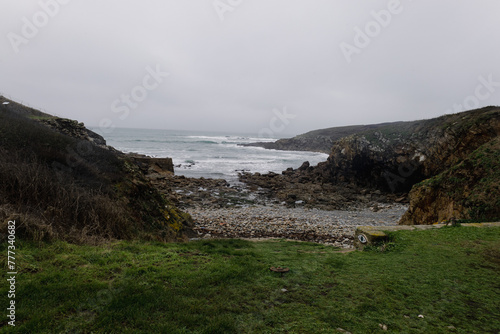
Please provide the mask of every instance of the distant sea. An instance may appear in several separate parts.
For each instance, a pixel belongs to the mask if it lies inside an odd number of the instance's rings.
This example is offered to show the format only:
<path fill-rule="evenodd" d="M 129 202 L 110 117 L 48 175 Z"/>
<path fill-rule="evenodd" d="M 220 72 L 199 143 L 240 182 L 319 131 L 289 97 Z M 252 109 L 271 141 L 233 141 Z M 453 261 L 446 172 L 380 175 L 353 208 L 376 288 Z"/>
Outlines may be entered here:
<path fill-rule="evenodd" d="M 184 175 L 188 177 L 223 178 L 232 183 L 237 182 L 238 172 L 244 171 L 266 173 L 270 171 L 280 173 L 290 167 L 297 168 L 305 161 L 309 161 L 312 166 L 326 160 L 328 156 L 322 153 L 269 150 L 257 147 L 248 147 L 238 146 L 238 144 L 257 142 L 274 141 L 279 138 L 261 138 L 246 134 L 161 130 L 132 129 L 116 128 L 109 133 L 104 133 L 98 129 L 91 129 L 104 137 L 108 144 L 123 152 L 133 152 L 155 157 L 172 157 L 176 175 Z"/>

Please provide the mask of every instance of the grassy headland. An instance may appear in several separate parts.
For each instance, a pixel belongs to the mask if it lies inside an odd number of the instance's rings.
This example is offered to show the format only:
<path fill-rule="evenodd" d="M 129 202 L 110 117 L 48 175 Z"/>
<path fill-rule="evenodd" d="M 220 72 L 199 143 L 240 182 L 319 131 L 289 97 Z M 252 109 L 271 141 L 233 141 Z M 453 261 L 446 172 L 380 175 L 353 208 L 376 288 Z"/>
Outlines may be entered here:
<path fill-rule="evenodd" d="M 95 247 L 71 245 L 65 242 L 41 243 L 19 241 L 17 265 L 19 269 L 16 296 L 18 306 L 16 328 L 6 328 L 7 319 L 0 320 L 0 333 L 276 333 L 338 333 L 338 327 L 353 333 L 370 333 L 382 331 L 378 325 L 386 325 L 390 333 L 496 333 L 500 330 L 500 228 L 450 227 L 418 232 L 400 231 L 393 234 L 390 243 L 361 252 L 339 253 L 335 248 L 318 244 L 280 241 L 252 242 L 241 240 L 217 240 L 169 244 L 149 242 L 121 241 Z M 268 269 L 274 266 L 289 267 L 290 271 L 282 276 Z M 6 255 L 6 246 L 1 244 L 0 257 Z M 6 287 L 2 284 L 0 294 L 6 296 Z"/>

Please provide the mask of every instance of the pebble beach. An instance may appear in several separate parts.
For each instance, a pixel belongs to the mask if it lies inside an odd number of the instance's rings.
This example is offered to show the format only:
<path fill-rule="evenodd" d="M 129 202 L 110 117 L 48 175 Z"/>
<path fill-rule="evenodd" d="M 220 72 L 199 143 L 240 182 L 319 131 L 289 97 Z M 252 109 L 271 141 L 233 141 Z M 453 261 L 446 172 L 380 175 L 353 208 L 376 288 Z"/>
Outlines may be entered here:
<path fill-rule="evenodd" d="M 198 237 L 193 239 L 224 238 L 248 238 L 252 239 L 275 238 L 316 242 L 344 248 L 353 248 L 354 233 L 357 226 L 391 226 L 396 224 L 407 209 L 407 205 L 397 204 L 380 204 L 376 210 L 369 208 L 350 210 L 336 210 L 330 211 L 315 209 L 309 209 L 301 207 L 289 208 L 279 205 L 258 205 L 245 207 L 227 208 L 205 208 L 195 207 L 185 210 L 193 216 L 195 224 L 194 230 L 198 233 Z"/>

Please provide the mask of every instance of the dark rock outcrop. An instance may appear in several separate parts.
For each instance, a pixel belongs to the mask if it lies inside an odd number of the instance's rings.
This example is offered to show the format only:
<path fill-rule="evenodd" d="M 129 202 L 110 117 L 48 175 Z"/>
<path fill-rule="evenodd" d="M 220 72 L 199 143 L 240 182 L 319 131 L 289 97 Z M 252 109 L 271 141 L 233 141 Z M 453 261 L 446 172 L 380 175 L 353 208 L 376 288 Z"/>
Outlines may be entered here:
<path fill-rule="evenodd" d="M 45 118 L 41 118 L 38 120 L 42 123 L 63 134 L 76 138 L 89 141 L 96 145 L 103 147 L 107 146 L 104 138 L 96 133 L 86 128 L 84 124 L 75 120 L 68 119 L 56 117 L 47 117 Z"/>
<path fill-rule="evenodd" d="M 289 168 L 281 174 L 273 173 L 262 174 L 258 173 L 241 173 L 239 176 L 240 181 L 248 185 L 251 190 L 267 194 L 268 198 L 272 200 L 274 199 L 290 207 L 303 206 L 307 208 L 316 208 L 326 210 L 342 210 L 355 208 L 376 206 L 376 203 L 384 203 L 395 201 L 398 196 L 391 194 L 386 194 L 374 189 L 366 189 L 350 184 L 335 184 L 325 181 L 320 169 L 310 166 L 304 169 L 307 163 L 305 163 L 298 169 Z"/>
<path fill-rule="evenodd" d="M 167 174 L 174 174 L 174 167 L 172 158 L 155 158 L 140 154 L 134 153 L 130 153 L 126 155 L 136 162 L 136 163 L 146 175 L 156 175 L 156 177 L 161 177 Z"/>
<path fill-rule="evenodd" d="M 317 166 L 327 181 L 334 183 L 353 183 L 359 186 L 375 188 L 388 192 L 408 192 L 414 184 L 433 176 L 449 168 L 465 158 L 477 148 L 495 138 L 500 134 L 500 107 L 488 107 L 452 115 L 447 115 L 433 119 L 385 126 L 374 131 L 361 133 L 340 139 L 334 143 L 328 161 Z"/>

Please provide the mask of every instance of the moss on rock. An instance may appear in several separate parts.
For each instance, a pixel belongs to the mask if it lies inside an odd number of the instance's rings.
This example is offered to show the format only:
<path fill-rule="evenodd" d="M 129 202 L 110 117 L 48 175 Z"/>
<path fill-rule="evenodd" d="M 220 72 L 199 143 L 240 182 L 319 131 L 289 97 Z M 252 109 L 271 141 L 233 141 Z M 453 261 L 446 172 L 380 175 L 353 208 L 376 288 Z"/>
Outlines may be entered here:
<path fill-rule="evenodd" d="M 410 207 L 407 213 L 401 219 L 400 224 L 428 224 L 455 219 L 470 219 L 479 221 L 496 220 L 500 219 L 500 138 L 496 137 L 473 152 L 470 156 L 443 172 L 414 186 L 410 193 Z"/>

